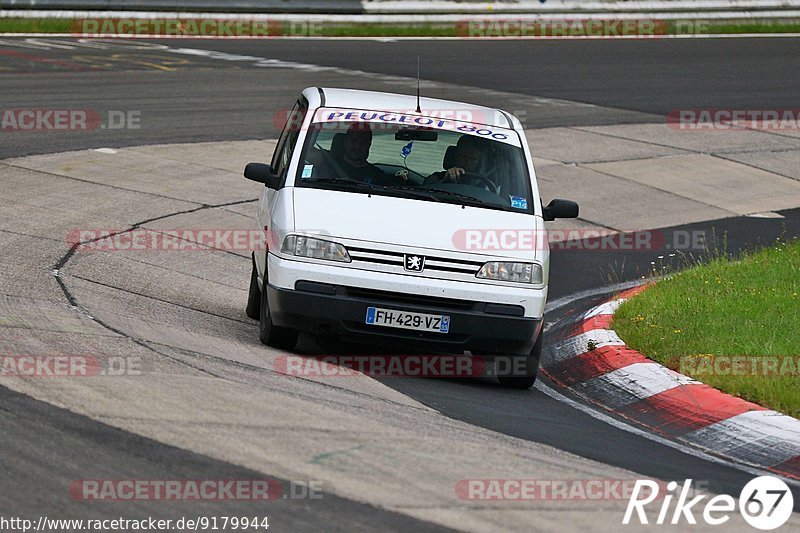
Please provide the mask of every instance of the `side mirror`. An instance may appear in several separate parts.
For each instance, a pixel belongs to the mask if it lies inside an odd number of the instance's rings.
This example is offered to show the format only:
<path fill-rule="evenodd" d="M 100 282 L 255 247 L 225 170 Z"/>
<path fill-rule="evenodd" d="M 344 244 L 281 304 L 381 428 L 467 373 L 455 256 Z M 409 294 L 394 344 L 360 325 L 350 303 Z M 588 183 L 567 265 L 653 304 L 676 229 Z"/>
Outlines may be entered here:
<path fill-rule="evenodd" d="M 274 173 L 270 165 L 262 163 L 250 163 L 246 165 L 244 172 L 244 177 L 249 180 L 261 183 L 272 189 L 278 189 L 282 186 L 280 177 Z"/>
<path fill-rule="evenodd" d="M 569 200 L 559 199 L 553 199 L 547 206 L 543 208 L 543 217 L 545 221 L 552 221 L 558 218 L 576 218 L 579 214 L 579 207 L 577 203 Z"/>

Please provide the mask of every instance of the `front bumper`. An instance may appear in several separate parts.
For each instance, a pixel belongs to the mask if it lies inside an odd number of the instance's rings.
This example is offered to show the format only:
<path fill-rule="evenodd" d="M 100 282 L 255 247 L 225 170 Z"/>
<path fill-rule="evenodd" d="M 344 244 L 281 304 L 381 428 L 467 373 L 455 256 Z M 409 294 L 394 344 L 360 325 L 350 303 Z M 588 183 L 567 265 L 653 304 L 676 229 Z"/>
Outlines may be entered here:
<path fill-rule="evenodd" d="M 416 351 L 460 353 L 467 350 L 481 354 L 529 354 L 541 330 L 542 318 L 525 317 L 523 307 L 489 302 L 445 299 L 300 280 L 296 283 L 294 290 L 267 285 L 267 294 L 273 323 L 278 326 L 293 328 L 316 335 L 336 336 L 376 345 L 410 348 Z M 425 332 L 365 324 L 366 309 L 372 306 L 397 310 L 450 316 L 450 329 L 448 333 Z"/>
<path fill-rule="evenodd" d="M 542 318 L 547 296 L 547 289 L 495 284 L 488 282 L 482 283 L 474 278 L 461 280 L 450 280 L 413 275 L 372 271 L 334 262 L 317 262 L 282 258 L 268 252 L 267 257 L 268 284 L 278 288 L 294 290 L 298 283 L 309 281 L 348 287 L 371 289 L 379 289 L 399 294 L 414 294 L 433 299 L 444 298 L 492 303 L 503 305 L 520 306 L 524 309 L 523 316 Z"/>

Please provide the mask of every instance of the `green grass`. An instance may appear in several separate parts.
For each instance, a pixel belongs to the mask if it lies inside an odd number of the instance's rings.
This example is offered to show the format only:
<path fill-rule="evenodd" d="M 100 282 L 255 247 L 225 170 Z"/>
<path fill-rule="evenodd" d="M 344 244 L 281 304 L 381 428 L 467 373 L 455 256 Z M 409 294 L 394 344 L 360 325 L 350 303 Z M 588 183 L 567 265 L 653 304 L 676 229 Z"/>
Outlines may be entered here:
<path fill-rule="evenodd" d="M 769 357 L 782 365 L 800 362 L 800 343 L 794 335 L 800 330 L 800 241 L 795 240 L 747 254 L 735 262 L 719 256 L 709 262 L 666 277 L 642 293 L 623 303 L 615 316 L 612 327 L 628 345 L 654 360 L 731 394 L 796 417 L 800 417 L 800 369 L 780 365 L 777 372 L 756 371 L 754 375 L 720 375 L 707 364 L 711 356 L 747 356 L 747 364 L 751 364 L 754 357 L 784 356 L 783 360 Z"/>
<path fill-rule="evenodd" d="M 374 37 L 393 37 L 397 36 L 418 37 L 455 37 L 464 35 L 464 28 L 458 29 L 455 23 L 386 24 L 368 23 L 354 23 L 338 24 L 326 23 L 316 26 L 311 36 Z M 785 21 L 778 20 L 772 21 L 734 22 L 699 24 L 691 25 L 692 21 L 682 22 L 682 27 L 671 21 L 665 25 L 666 33 L 688 33 L 686 32 L 731 34 L 740 33 L 800 33 L 800 21 L 789 20 Z M 0 33 L 71 33 L 77 27 L 72 19 L 40 18 L 0 18 Z M 284 30 L 282 34 L 288 34 L 288 30 Z M 509 14 L 508 19 L 515 18 Z"/>
<path fill-rule="evenodd" d="M 794 21 L 785 21 L 761 22 L 756 21 L 752 22 L 743 22 L 716 24 L 709 26 L 708 34 L 720 34 L 771 33 L 800 33 L 800 22 Z"/>
<path fill-rule="evenodd" d="M 408 25 L 378 24 L 350 24 L 346 25 L 333 25 L 322 27 L 321 36 L 364 37 L 455 37 L 459 35 L 454 24 L 438 24 L 434 25 L 430 24 Z"/>
<path fill-rule="evenodd" d="M 68 19 L 44 18 L 0 18 L 0 32 L 7 33 L 68 33 L 71 31 L 70 26 L 72 21 Z"/>

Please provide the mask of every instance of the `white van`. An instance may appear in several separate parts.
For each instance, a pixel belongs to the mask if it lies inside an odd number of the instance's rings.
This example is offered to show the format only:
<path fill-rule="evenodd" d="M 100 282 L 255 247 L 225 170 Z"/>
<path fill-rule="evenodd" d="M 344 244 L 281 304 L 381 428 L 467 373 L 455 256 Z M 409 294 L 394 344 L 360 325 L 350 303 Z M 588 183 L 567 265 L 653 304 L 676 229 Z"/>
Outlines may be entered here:
<path fill-rule="evenodd" d="M 305 89 L 295 104 L 277 144 L 271 164 L 251 163 L 245 169 L 245 178 L 264 184 L 256 219 L 267 246 L 254 252 L 247 315 L 260 321 L 260 338 L 266 345 L 292 350 L 300 331 L 383 346 L 402 346 L 422 352 L 514 357 L 513 371 L 497 374 L 503 385 L 526 389 L 535 382 L 542 345 L 542 324 L 548 284 L 549 252 L 543 221 L 579 215 L 576 203 L 560 199 L 542 207 L 530 153 L 520 121 L 504 111 L 450 101 L 395 94 L 315 87 Z"/>

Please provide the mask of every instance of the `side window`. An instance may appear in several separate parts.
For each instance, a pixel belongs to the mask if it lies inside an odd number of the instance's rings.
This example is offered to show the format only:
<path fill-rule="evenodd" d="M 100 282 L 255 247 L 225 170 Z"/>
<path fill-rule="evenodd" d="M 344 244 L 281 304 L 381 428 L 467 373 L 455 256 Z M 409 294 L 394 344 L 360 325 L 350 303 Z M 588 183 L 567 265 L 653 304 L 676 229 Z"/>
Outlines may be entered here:
<path fill-rule="evenodd" d="M 298 101 L 288 114 L 286 123 L 280 137 L 274 153 L 271 165 L 277 175 L 285 179 L 287 170 L 301 129 L 302 123 L 305 117 L 308 106 L 304 99 Z"/>

